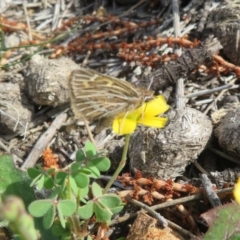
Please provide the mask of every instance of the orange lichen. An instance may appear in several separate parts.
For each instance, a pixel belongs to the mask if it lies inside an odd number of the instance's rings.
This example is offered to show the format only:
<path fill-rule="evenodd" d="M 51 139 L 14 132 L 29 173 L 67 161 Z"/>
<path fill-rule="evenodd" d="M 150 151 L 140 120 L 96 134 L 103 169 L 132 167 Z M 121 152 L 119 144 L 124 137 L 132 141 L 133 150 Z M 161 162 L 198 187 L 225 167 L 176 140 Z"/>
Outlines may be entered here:
<path fill-rule="evenodd" d="M 44 169 L 55 168 L 55 169 L 59 169 L 59 165 L 57 163 L 59 160 L 58 156 L 55 154 L 53 154 L 52 150 L 49 148 L 48 148 L 42 153 L 42 157 L 44 164 Z"/>

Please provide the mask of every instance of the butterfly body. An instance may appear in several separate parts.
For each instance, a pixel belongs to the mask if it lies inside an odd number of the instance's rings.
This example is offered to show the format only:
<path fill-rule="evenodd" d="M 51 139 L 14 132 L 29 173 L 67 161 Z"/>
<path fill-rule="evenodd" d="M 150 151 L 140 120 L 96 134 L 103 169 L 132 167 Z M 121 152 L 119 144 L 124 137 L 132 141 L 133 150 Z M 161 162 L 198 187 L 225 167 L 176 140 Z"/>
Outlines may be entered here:
<path fill-rule="evenodd" d="M 69 88 L 71 100 L 72 109 L 76 117 L 83 117 L 88 120 L 91 121 L 109 118 L 112 119 L 121 113 L 129 111 L 137 108 L 145 101 L 146 97 L 152 97 L 154 92 L 146 90 L 137 89 L 127 82 L 123 80 L 112 77 L 105 75 L 99 73 L 90 69 L 80 68 L 81 69 L 72 71 L 69 81 Z"/>

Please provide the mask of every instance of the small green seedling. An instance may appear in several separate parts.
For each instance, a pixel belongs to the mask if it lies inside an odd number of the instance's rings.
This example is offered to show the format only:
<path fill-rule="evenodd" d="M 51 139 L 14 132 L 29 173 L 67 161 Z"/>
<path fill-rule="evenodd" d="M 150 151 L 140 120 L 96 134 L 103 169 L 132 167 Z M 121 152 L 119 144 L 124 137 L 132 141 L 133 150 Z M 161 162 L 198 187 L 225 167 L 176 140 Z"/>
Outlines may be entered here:
<path fill-rule="evenodd" d="M 51 228 L 55 236 L 60 236 L 64 239 L 67 239 L 73 235 L 78 236 L 80 240 L 86 236 L 90 239 L 89 232 L 87 228 L 87 224 L 91 217 L 95 216 L 96 221 L 99 222 L 109 223 L 113 215 L 121 211 L 124 205 L 119 197 L 114 194 L 103 194 L 103 189 L 94 181 L 100 177 L 101 172 L 106 171 L 110 168 L 110 160 L 106 157 L 104 152 L 97 153 L 95 146 L 90 142 L 86 142 L 84 149 L 77 150 L 76 157 L 76 161 L 65 171 L 61 171 L 55 172 L 55 169 L 44 170 L 42 167 L 30 168 L 28 170 L 28 174 L 32 179 L 31 187 L 35 185 L 39 190 L 44 189 L 51 190 L 51 192 L 48 199 L 36 200 L 29 205 L 29 212 L 35 217 L 43 217 L 43 224 L 46 229 Z"/>

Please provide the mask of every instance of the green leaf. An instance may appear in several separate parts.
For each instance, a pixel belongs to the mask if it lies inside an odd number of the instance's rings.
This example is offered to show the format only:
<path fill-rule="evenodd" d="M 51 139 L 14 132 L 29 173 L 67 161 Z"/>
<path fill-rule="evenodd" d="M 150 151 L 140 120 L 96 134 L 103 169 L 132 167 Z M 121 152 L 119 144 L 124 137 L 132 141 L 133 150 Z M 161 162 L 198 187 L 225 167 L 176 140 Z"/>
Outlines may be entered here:
<path fill-rule="evenodd" d="M 79 172 L 79 171 L 81 168 L 80 164 L 78 163 L 73 163 L 70 167 L 70 172 L 72 173 Z"/>
<path fill-rule="evenodd" d="M 88 201 L 86 205 L 79 207 L 78 208 L 78 214 L 79 214 L 81 218 L 85 219 L 89 219 L 93 214 L 93 205 L 94 205 L 93 201 Z"/>
<path fill-rule="evenodd" d="M 8 195 L 14 195 L 18 196 L 23 199 L 24 202 L 26 207 L 32 202 L 37 199 L 36 198 L 33 190 L 34 189 L 30 187 L 31 179 L 28 175 L 26 171 L 22 171 L 16 168 L 12 159 L 11 155 L 2 154 L 2 156 L 0 153 L 0 174 L 1 178 L 0 183 L 0 193 L 5 196 Z M 51 231 L 46 230 L 43 228 L 42 219 L 35 219 L 35 225 L 36 229 L 40 231 L 40 234 L 44 240 L 56 240 L 56 238 L 52 235 Z M 37 170 L 40 172 L 42 171 Z"/>
<path fill-rule="evenodd" d="M 91 171 L 91 175 L 90 176 L 94 178 L 99 178 L 101 174 L 100 173 L 97 167 L 96 167 L 92 165 L 93 166 L 89 166 L 89 170 Z"/>
<path fill-rule="evenodd" d="M 54 178 L 56 183 L 59 185 L 61 185 L 65 184 L 65 180 L 68 175 L 68 173 L 60 171 L 56 173 Z"/>
<path fill-rule="evenodd" d="M 29 177 L 33 179 L 34 179 L 40 175 L 42 174 L 42 172 L 35 168 L 28 168 L 27 171 Z"/>
<path fill-rule="evenodd" d="M 62 191 L 62 186 L 57 186 L 56 188 L 52 189 L 50 194 L 48 198 L 51 199 L 57 199 L 61 193 Z"/>
<path fill-rule="evenodd" d="M 53 234 L 56 236 L 64 236 L 62 235 L 66 236 L 70 236 L 70 234 L 69 230 L 65 229 L 62 227 L 60 222 L 59 221 L 57 222 L 55 221 L 52 226 L 52 230 L 51 228 Z"/>
<path fill-rule="evenodd" d="M 96 150 L 96 146 L 95 148 L 94 144 L 89 141 L 88 140 L 85 144 L 85 149 L 87 158 L 91 158 L 96 155 L 97 151 Z"/>
<path fill-rule="evenodd" d="M 78 191 L 80 196 L 80 200 L 83 202 L 87 202 L 84 200 L 84 196 L 85 197 L 88 195 L 89 191 L 89 187 L 85 187 L 87 188 L 80 188 Z"/>
<path fill-rule="evenodd" d="M 60 200 L 57 205 L 57 208 L 58 212 L 61 211 L 62 215 L 67 217 L 72 215 L 75 211 L 76 209 L 76 205 L 74 201 L 70 200 Z"/>
<path fill-rule="evenodd" d="M 30 187 L 31 187 L 35 186 L 41 177 L 42 175 L 41 174 L 39 175 L 34 179 L 33 180 L 30 185 Z"/>
<path fill-rule="evenodd" d="M 101 158 L 90 159 L 92 160 L 87 163 L 87 167 L 95 166 L 99 171 L 106 171 L 110 168 L 111 164 L 110 160 L 106 157 L 99 157 Z"/>
<path fill-rule="evenodd" d="M 44 187 L 47 189 L 52 189 L 54 185 L 54 182 L 51 176 L 46 175 L 44 179 Z"/>
<path fill-rule="evenodd" d="M 102 203 L 103 201 L 104 205 L 108 206 L 110 208 L 117 206 L 120 204 L 122 204 L 121 198 L 118 196 L 114 194 L 106 194 L 100 197 Z"/>
<path fill-rule="evenodd" d="M 55 168 L 51 168 L 46 171 L 49 176 L 53 174 L 55 172 Z"/>
<path fill-rule="evenodd" d="M 203 218 L 207 221 L 210 227 L 208 231 L 202 239 L 204 240 L 221 239 L 236 240 L 240 239 L 240 207 L 237 203 L 233 202 L 228 204 L 217 207 L 211 210 L 206 213 L 202 214 Z"/>
<path fill-rule="evenodd" d="M 48 210 L 44 216 L 43 221 L 43 225 L 45 229 L 49 229 L 52 225 L 53 224 L 56 213 L 56 209 L 54 205 L 52 205 Z"/>
<path fill-rule="evenodd" d="M 78 188 L 76 183 L 73 177 L 71 175 L 69 178 L 69 183 L 72 190 L 75 195 L 77 195 L 78 191 Z"/>
<path fill-rule="evenodd" d="M 122 203 L 122 205 L 117 206 L 113 208 L 111 208 L 111 212 L 114 214 L 116 214 L 120 212 L 121 212 L 124 207 L 124 203 Z"/>
<path fill-rule="evenodd" d="M 28 209 L 32 216 L 33 215 L 35 217 L 40 217 L 44 215 L 50 208 L 50 207 L 54 205 L 52 201 L 53 200 L 37 200 L 33 202 L 29 205 Z"/>
<path fill-rule="evenodd" d="M 66 227 L 66 221 L 65 220 L 62 212 L 61 209 L 58 209 L 58 215 L 61 225 L 65 230 Z"/>
<path fill-rule="evenodd" d="M 76 173 L 78 174 L 73 174 L 72 176 L 74 179 L 76 183 L 79 188 L 84 188 L 88 186 L 89 184 L 89 178 L 86 174 L 82 173 Z"/>
<path fill-rule="evenodd" d="M 94 201 L 94 210 L 97 220 L 103 222 L 109 223 L 113 214 L 121 211 L 123 207 L 123 204 L 120 198 L 117 196 L 113 194 L 109 194 L 105 195 L 98 197 L 98 199 Z"/>
<path fill-rule="evenodd" d="M 105 206 L 103 206 L 98 202 L 94 202 L 94 211 L 96 218 L 97 221 L 104 222 L 108 223 L 110 221 L 113 214 L 109 211 L 110 210 L 103 207 Z"/>
<path fill-rule="evenodd" d="M 71 239 L 71 234 L 65 235 L 67 234 L 65 234 L 61 236 L 61 240 L 71 240 L 72 238 Z"/>
<path fill-rule="evenodd" d="M 45 176 L 43 175 L 42 175 L 37 184 L 37 189 L 40 190 L 43 188 Z"/>
<path fill-rule="evenodd" d="M 119 212 L 123 209 L 124 205 L 124 204 L 119 196 L 118 196 L 114 194 L 107 194 L 102 196 L 97 200 L 100 201 L 104 206 L 105 204 L 106 208 L 109 208 L 112 213 L 115 214 Z"/>
<path fill-rule="evenodd" d="M 92 192 L 94 197 L 97 198 L 102 196 L 102 191 L 103 191 L 101 187 L 95 182 L 93 182 L 92 187 Z"/>
<path fill-rule="evenodd" d="M 16 168 L 14 164 L 11 156 L 9 155 L 0 154 L 0 174 L 1 178 L 0 183 L 0 191 L 1 195 L 14 195 L 18 196 L 23 199 L 26 205 L 30 204 L 32 201 L 36 199 L 32 188 L 30 188 L 30 184 L 31 180 L 26 172 L 20 170 Z"/>
<path fill-rule="evenodd" d="M 82 167 L 80 172 L 86 174 L 87 175 L 91 175 L 92 174 L 92 170 L 91 172 L 88 168 Z"/>
<path fill-rule="evenodd" d="M 88 235 L 86 240 L 92 240 L 92 239 L 90 235 Z"/>
<path fill-rule="evenodd" d="M 82 149 L 79 149 L 76 153 L 76 161 L 77 163 L 81 163 L 85 161 L 86 160 L 86 156 L 85 153 Z"/>

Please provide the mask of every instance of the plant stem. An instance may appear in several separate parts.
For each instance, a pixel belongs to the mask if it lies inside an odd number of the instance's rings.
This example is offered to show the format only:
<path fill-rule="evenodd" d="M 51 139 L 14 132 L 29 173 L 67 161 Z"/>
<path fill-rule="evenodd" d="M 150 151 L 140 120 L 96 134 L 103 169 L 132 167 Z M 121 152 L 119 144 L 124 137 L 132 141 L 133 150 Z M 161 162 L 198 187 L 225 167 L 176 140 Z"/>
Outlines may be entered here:
<path fill-rule="evenodd" d="M 125 143 L 123 151 L 121 160 L 118 167 L 112 177 L 109 181 L 107 185 L 103 191 L 103 194 L 107 193 L 107 192 L 120 173 L 124 167 L 126 163 L 128 149 L 129 145 L 130 137 L 132 135 L 128 134 L 125 137 Z"/>

